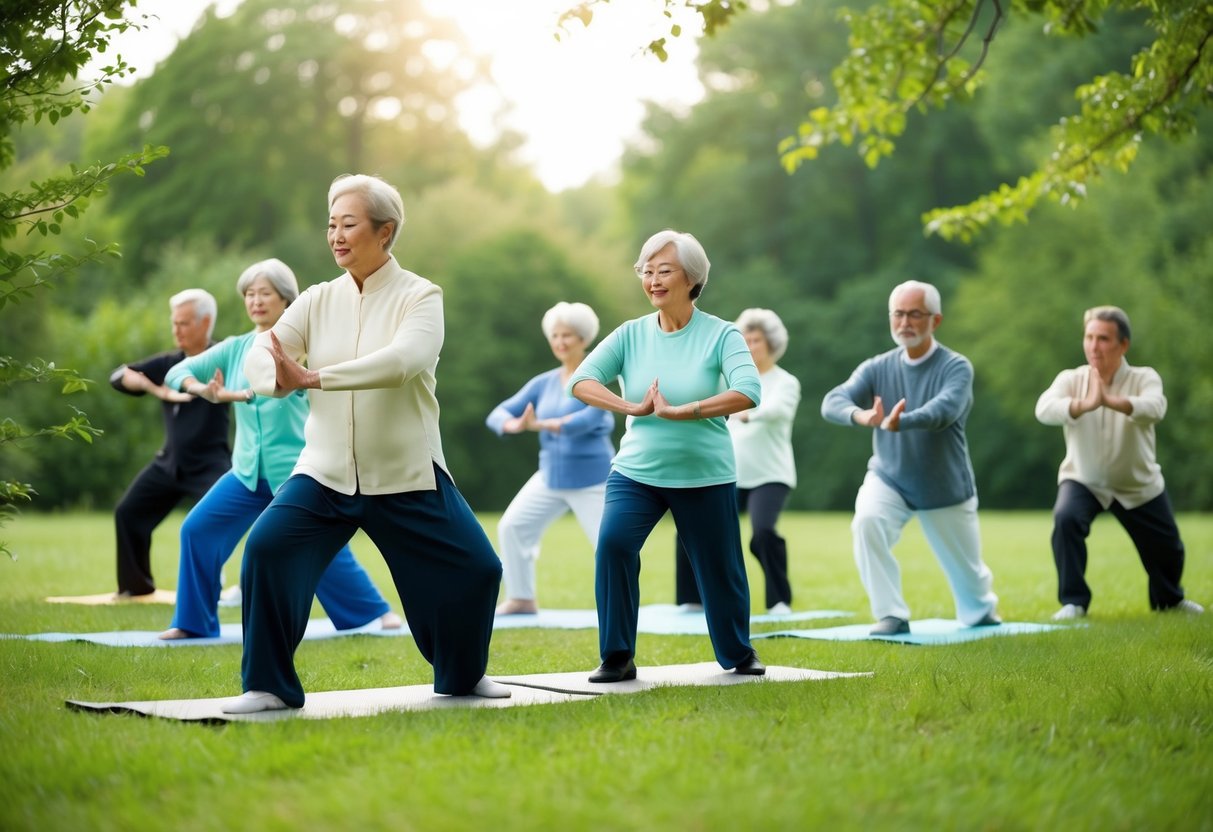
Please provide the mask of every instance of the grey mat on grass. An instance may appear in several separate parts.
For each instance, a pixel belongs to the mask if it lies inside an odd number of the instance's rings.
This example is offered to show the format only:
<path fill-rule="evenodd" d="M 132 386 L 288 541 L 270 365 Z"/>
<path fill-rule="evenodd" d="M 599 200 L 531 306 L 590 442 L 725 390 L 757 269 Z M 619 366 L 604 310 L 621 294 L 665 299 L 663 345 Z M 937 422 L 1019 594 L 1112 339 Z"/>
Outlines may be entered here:
<path fill-rule="evenodd" d="M 159 631 L 136 630 L 88 633 L 53 632 L 28 634 L 0 634 L 0 638 L 53 642 L 86 642 L 115 647 L 175 647 L 241 644 L 242 630 L 240 623 L 221 624 L 220 637 L 170 640 L 159 640 Z M 639 610 L 638 631 L 647 634 L 676 635 L 707 635 L 706 619 L 702 612 L 681 612 L 676 605 L 645 605 Z M 536 628 L 559 629 L 597 629 L 596 610 L 564 610 L 552 609 L 533 614 L 497 616 L 494 622 L 494 630 Z M 377 621 L 359 628 L 338 631 L 327 617 L 309 620 L 304 639 L 309 640 L 324 639 L 354 635 L 395 636 L 410 635 L 407 626 L 393 630 L 383 630 Z M 757 615 L 752 617 L 752 623 L 777 623 L 850 616 L 845 612 L 826 610 L 794 612 L 784 615 Z"/>
<path fill-rule="evenodd" d="M 246 714 L 224 714 L 220 708 L 231 698 L 110 702 L 66 701 L 68 708 L 99 714 L 130 714 L 186 721 L 219 722 L 267 722 L 288 719 L 321 719 L 370 716 L 393 711 L 415 711 L 451 708 L 504 708 L 590 700 L 600 695 L 635 693 L 663 686 L 708 686 L 805 681 L 872 675 L 868 673 L 837 673 L 798 668 L 772 666 L 765 677 L 741 676 L 723 670 L 714 661 L 698 664 L 640 667 L 636 681 L 604 685 L 587 683 L 590 669 L 576 672 L 494 677 L 498 682 L 511 686 L 512 696 L 506 700 L 435 695 L 431 685 L 308 693 L 304 708 Z"/>
<path fill-rule="evenodd" d="M 873 623 L 813 629 L 782 630 L 750 634 L 752 639 L 786 637 L 838 641 L 856 641 L 865 640 L 886 641 L 919 645 L 939 645 L 966 642 L 986 638 L 1048 632 L 1064 628 L 1066 626 L 1025 622 L 1005 622 L 997 626 L 969 627 L 956 620 L 932 619 L 910 621 L 911 633 L 896 635 L 873 635 L 869 633 Z"/>

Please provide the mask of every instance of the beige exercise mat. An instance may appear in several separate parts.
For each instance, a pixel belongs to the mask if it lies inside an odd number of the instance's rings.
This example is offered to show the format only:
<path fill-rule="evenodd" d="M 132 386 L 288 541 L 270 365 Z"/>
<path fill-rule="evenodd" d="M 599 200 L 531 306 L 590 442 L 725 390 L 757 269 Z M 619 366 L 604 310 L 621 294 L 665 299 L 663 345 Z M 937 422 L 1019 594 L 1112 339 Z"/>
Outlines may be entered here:
<path fill-rule="evenodd" d="M 849 673 L 780 666 L 768 666 L 765 676 L 740 675 L 723 669 L 715 661 L 703 663 L 649 667 L 638 666 L 636 680 L 613 683 L 590 683 L 587 678 L 593 670 L 560 673 L 493 677 L 498 682 L 509 685 L 540 688 L 556 692 L 579 694 L 600 694 L 631 693 L 671 686 L 719 686 L 751 683 L 811 681 L 848 677 L 871 676 L 871 672 Z"/>
<path fill-rule="evenodd" d="M 249 721 L 262 722 L 296 718 L 315 719 L 371 716 L 390 711 L 413 711 L 449 708 L 498 708 L 550 704 L 588 700 L 598 695 L 635 693 L 663 686 L 709 686 L 817 680 L 872 675 L 868 673 L 842 673 L 776 666 L 768 667 L 765 677 L 741 676 L 723 670 L 714 662 L 639 668 L 637 680 L 611 684 L 592 684 L 586 680 L 593 669 L 564 673 L 538 674 L 492 678 L 511 687 L 512 696 L 507 699 L 490 699 L 478 697 L 455 697 L 435 695 L 431 685 L 308 693 L 303 709 L 232 715 L 223 713 L 221 708 L 230 698 L 117 702 L 89 702 L 69 700 L 65 703 L 72 709 L 97 713 L 134 714 L 186 721 L 221 722 Z"/>
<path fill-rule="evenodd" d="M 149 594 L 132 596 L 128 595 L 123 595 L 113 592 L 89 595 L 73 596 L 48 596 L 45 601 L 50 603 L 91 605 L 161 604 L 170 605 L 176 604 L 176 591 L 157 589 Z"/>
<path fill-rule="evenodd" d="M 413 685 L 399 687 L 308 693 L 303 708 L 244 714 L 225 714 L 220 708 L 234 697 L 185 700 L 161 700 L 133 702 L 98 703 L 69 700 L 65 703 L 72 709 L 102 713 L 134 714 L 186 721 L 219 722 L 263 722 L 287 719 L 326 719 L 342 717 L 365 717 L 391 711 L 416 711 L 449 708 L 498 708 L 567 702 L 591 698 L 539 689 L 513 688 L 511 698 L 495 699 L 471 696 L 455 697 L 434 694 L 432 685 Z"/>

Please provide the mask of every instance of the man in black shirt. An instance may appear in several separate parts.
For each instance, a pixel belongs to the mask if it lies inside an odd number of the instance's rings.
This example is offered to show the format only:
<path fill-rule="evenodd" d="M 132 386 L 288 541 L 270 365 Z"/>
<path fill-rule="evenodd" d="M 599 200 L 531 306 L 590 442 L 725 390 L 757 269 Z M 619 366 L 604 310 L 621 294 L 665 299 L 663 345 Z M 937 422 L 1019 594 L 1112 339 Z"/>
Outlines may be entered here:
<path fill-rule="evenodd" d="M 212 403 L 165 387 L 163 383 L 169 369 L 187 356 L 197 355 L 208 347 L 216 315 L 216 300 L 202 289 L 188 289 L 170 298 L 173 335 L 179 349 L 122 365 L 111 374 L 110 383 L 117 391 L 136 396 L 150 394 L 161 400 L 166 440 L 151 462 L 135 477 L 115 509 L 118 597 L 136 600 L 152 597 L 156 590 L 150 567 L 151 536 L 154 530 L 185 497 L 200 498 L 230 466 L 229 425 L 229 405 Z"/>

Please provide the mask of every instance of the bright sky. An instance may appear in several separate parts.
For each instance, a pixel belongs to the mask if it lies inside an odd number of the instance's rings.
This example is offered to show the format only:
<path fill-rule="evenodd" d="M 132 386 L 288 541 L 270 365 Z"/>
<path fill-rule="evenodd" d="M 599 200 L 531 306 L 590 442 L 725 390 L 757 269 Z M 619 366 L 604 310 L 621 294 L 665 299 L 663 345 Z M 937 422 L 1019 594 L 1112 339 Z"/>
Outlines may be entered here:
<path fill-rule="evenodd" d="M 596 176 L 612 177 L 626 142 L 637 133 L 646 100 L 674 107 L 687 107 L 704 95 L 694 67 L 696 46 L 687 34 L 695 21 L 683 20 L 684 37 L 668 42 L 669 59 L 664 63 L 640 51 L 641 46 L 669 30 L 658 0 L 616 0 L 597 11 L 592 27 L 584 29 L 577 23 L 559 43 L 552 37 L 559 12 L 575 4 L 575 0 L 422 0 L 431 13 L 452 18 L 464 30 L 473 50 L 491 56 L 493 78 L 511 110 L 494 121 L 502 99 L 488 90 L 478 90 L 460 100 L 460 120 L 473 139 L 485 141 L 493 137 L 498 120 L 528 137 L 521 154 L 550 191 L 577 186 Z M 179 38 L 186 36 L 205 7 L 215 4 L 222 15 L 236 6 L 240 0 L 140 0 L 136 12 L 158 16 L 143 33 L 117 43 L 118 52 L 144 75 L 169 54 Z"/>

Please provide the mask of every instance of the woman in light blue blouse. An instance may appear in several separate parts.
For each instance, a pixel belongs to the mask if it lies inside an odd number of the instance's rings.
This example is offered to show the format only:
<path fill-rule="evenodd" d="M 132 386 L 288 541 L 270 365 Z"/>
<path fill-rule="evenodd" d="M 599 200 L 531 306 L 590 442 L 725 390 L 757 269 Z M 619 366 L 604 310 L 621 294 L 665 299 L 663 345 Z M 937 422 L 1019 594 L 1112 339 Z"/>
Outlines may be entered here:
<path fill-rule="evenodd" d="M 601 665 L 589 678 L 591 682 L 616 682 L 636 678 L 635 651 L 639 596 L 640 550 L 656 525 L 669 510 L 685 544 L 702 597 L 715 656 L 721 666 L 741 674 L 760 675 L 766 671 L 749 641 L 749 592 L 740 539 L 733 447 L 724 416 L 758 406 L 762 397 L 759 376 L 743 336 L 734 325 L 697 309 L 695 303 L 707 282 L 710 264 L 702 246 L 689 234 L 668 230 L 653 235 L 644 245 L 634 267 L 655 313 L 622 324 L 596 347 L 569 380 L 568 391 L 585 403 L 628 416 L 628 424 L 606 484 L 605 508 L 596 552 L 596 585 Z M 614 394 L 605 385 L 619 379 L 622 396 Z"/>
<path fill-rule="evenodd" d="M 603 510 L 605 484 L 614 450 L 610 437 L 614 426 L 613 413 L 590 407 L 566 394 L 564 389 L 570 377 L 584 359 L 587 347 L 597 335 L 600 322 L 587 304 L 560 302 L 546 312 L 540 325 L 560 366 L 534 377 L 512 397 L 493 408 L 485 423 L 498 435 L 537 431 L 540 443 L 539 468 L 513 499 L 498 523 L 498 543 L 503 564 L 506 599 L 495 609 L 497 614 L 532 614 L 537 612 L 535 569 L 541 537 L 551 523 L 571 509 L 592 545 L 597 541 Z"/>
<path fill-rule="evenodd" d="M 283 398 L 259 398 L 247 387 L 242 368 L 246 354 L 257 334 L 272 327 L 299 292 L 294 274 L 281 260 L 271 259 L 253 264 L 240 275 L 236 287 L 256 328 L 245 335 L 232 337 L 172 367 L 165 378 L 165 385 L 211 401 L 236 403 L 236 432 L 231 471 L 223 475 L 187 515 L 180 532 L 180 557 L 175 614 L 170 628 L 161 634 L 162 640 L 220 636 L 217 606 L 221 589 L 221 569 L 239 542 L 290 474 L 303 447 L 308 401 L 302 390 Z M 337 629 L 352 629 L 378 620 L 385 629 L 399 628 L 402 623 L 346 546 L 324 573 L 316 594 Z"/>

